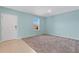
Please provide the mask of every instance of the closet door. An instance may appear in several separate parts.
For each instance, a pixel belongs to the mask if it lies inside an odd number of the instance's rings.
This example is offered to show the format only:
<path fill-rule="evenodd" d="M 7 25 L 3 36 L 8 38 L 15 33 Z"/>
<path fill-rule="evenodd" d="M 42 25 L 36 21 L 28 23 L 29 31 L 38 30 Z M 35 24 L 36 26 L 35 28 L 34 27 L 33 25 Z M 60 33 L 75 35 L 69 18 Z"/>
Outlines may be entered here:
<path fill-rule="evenodd" d="M 6 40 L 17 39 L 17 16 L 15 15 L 8 14 L 2 13 L 1 16 L 1 33 L 2 37 L 1 35 L 2 39 L 2 40 Z"/>

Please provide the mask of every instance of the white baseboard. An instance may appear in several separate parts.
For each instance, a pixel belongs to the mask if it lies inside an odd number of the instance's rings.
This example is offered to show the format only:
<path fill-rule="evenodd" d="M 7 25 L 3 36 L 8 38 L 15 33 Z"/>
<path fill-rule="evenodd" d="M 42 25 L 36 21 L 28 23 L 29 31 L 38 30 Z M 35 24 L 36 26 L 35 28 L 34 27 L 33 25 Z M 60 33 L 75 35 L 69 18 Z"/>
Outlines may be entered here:
<path fill-rule="evenodd" d="M 21 39 L 26 38 L 27 38 L 35 36 L 39 36 L 37 34 L 33 35 L 35 34 L 27 36 L 22 36 L 15 38 L 19 40 Z M 0 42 L 6 41 L 9 40 L 15 40 L 13 39 L 8 39 L 6 40 L 0 40 Z M 41 35 L 40 33 L 39 35 Z"/>
<path fill-rule="evenodd" d="M 33 35 L 27 36 L 18 37 L 18 39 L 28 38 L 36 36 L 43 35 L 41 34 L 37 35 Z"/>
<path fill-rule="evenodd" d="M 63 35 L 51 34 L 50 33 L 47 35 L 53 35 L 61 37 L 68 38 L 75 40 L 79 40 L 79 38 L 75 37 L 77 38 L 74 37 L 64 36 Z"/>
<path fill-rule="evenodd" d="M 0 42 L 3 42 L 9 40 L 16 40 L 14 39 L 8 39 L 6 40 L 0 40 Z M 17 38 L 15 39 L 19 39 L 21 38 Z"/>

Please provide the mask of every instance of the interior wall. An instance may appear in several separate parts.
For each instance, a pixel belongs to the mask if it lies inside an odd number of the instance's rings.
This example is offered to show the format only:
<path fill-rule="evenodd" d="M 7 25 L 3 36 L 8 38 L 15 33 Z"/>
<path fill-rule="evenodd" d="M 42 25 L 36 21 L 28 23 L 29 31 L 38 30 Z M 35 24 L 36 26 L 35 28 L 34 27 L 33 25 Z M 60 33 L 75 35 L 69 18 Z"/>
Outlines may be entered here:
<path fill-rule="evenodd" d="M 40 24 L 41 22 L 40 26 L 41 24 L 40 28 L 41 27 L 40 31 L 34 31 L 32 28 L 32 20 L 33 20 L 35 16 L 30 14 L 18 11 L 15 10 L 2 7 L 0 7 L 0 13 L 8 13 L 13 14 L 18 16 L 18 30 L 19 28 L 18 33 L 18 38 L 28 37 L 36 35 L 45 34 L 57 35 L 58 36 L 70 38 L 77 39 L 79 39 L 79 10 L 73 11 L 74 12 L 69 12 L 57 15 L 49 17 L 47 19 L 40 17 L 41 21 Z M 1 32 L 1 28 L 0 27 L 0 32 Z M 1 33 L 0 34 L 1 37 Z"/>
<path fill-rule="evenodd" d="M 47 29 L 45 30 L 47 30 L 47 34 L 56 35 L 58 36 L 70 38 L 77 39 L 79 40 L 79 10 L 77 10 L 75 11 L 69 12 L 57 15 L 49 17 L 50 18 L 46 19 L 46 25 Z"/>
<path fill-rule="evenodd" d="M 0 22 L 0 41 L 1 39 L 1 21 Z M 1 16 L 0 15 L 0 20 L 1 20 Z"/>
<path fill-rule="evenodd" d="M 18 16 L 18 38 L 23 38 L 23 37 L 30 37 L 30 36 L 39 35 L 39 34 L 43 34 L 44 30 L 45 30 L 43 26 L 44 26 L 44 19 L 42 17 L 39 18 L 41 19 L 41 28 L 40 31 L 35 31 L 32 29 L 32 21 L 34 19 L 35 16 L 27 13 L 21 12 L 20 11 L 17 11 L 12 9 L 9 9 L 4 7 L 0 7 L 0 13 L 9 13 L 9 14 L 13 14 Z M 0 29 L 1 30 L 1 28 Z M 1 24 L 0 24 L 1 25 Z M 1 32 L 1 31 L 0 31 Z M 1 33 L 0 33 L 1 34 Z M 1 35 L 0 36 L 1 36 Z"/>

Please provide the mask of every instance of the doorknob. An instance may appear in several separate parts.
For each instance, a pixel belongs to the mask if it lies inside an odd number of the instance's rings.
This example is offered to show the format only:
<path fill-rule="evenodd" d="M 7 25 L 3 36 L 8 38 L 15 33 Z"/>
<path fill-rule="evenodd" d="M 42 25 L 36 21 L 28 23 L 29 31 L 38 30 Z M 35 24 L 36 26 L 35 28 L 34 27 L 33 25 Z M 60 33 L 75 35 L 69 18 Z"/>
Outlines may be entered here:
<path fill-rule="evenodd" d="M 17 25 L 15 25 L 15 29 L 17 29 Z"/>

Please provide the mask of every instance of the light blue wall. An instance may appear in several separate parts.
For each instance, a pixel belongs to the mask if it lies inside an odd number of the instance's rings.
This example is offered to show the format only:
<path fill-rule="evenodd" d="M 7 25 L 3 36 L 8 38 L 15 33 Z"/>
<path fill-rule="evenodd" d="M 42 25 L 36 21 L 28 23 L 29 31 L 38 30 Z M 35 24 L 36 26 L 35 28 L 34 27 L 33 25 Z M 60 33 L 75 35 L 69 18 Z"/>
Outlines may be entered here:
<path fill-rule="evenodd" d="M 38 32 L 33 30 L 32 27 L 32 22 L 35 16 L 30 14 L 18 11 L 17 11 L 10 9 L 2 7 L 0 7 L 0 13 L 8 13 L 13 14 L 18 16 L 18 30 L 19 28 L 18 32 L 18 36 L 19 38 L 24 37 L 28 37 L 41 34 L 44 32 L 45 28 L 42 26 L 46 25 L 44 23 L 44 19 L 41 17 L 40 16 L 41 22 L 41 30 Z M 0 29 L 1 30 L 1 26 Z M 0 23 L 0 25 L 1 25 L 1 24 Z M 2 31 L 0 31 L 0 32 L 1 32 Z M 1 35 L 0 34 L 0 36 L 1 36 Z"/>
<path fill-rule="evenodd" d="M 63 37 L 71 38 L 75 39 L 79 39 L 79 10 L 74 11 L 70 12 L 57 15 L 49 17 L 46 21 L 46 23 L 48 34 L 55 35 Z"/>
<path fill-rule="evenodd" d="M 71 12 L 61 14 L 49 17 L 47 19 L 40 17 L 41 21 L 41 25 L 40 23 L 41 27 L 41 30 L 38 32 L 33 30 L 32 27 L 32 22 L 35 16 L 30 14 L 18 11 L 17 11 L 10 9 L 2 7 L 0 7 L 0 12 L 4 13 L 8 13 L 13 14 L 18 16 L 18 29 L 19 27 L 18 33 L 18 37 L 27 37 L 37 35 L 47 33 L 45 34 L 57 35 L 58 36 L 71 38 L 75 39 L 79 39 L 79 10 L 78 10 Z M 1 31 L 1 26 L 0 28 L 0 33 Z M 1 33 L 0 35 L 1 37 Z"/>
<path fill-rule="evenodd" d="M 1 39 L 1 21 L 0 22 L 0 41 Z M 1 20 L 1 16 L 0 15 L 0 20 Z"/>

